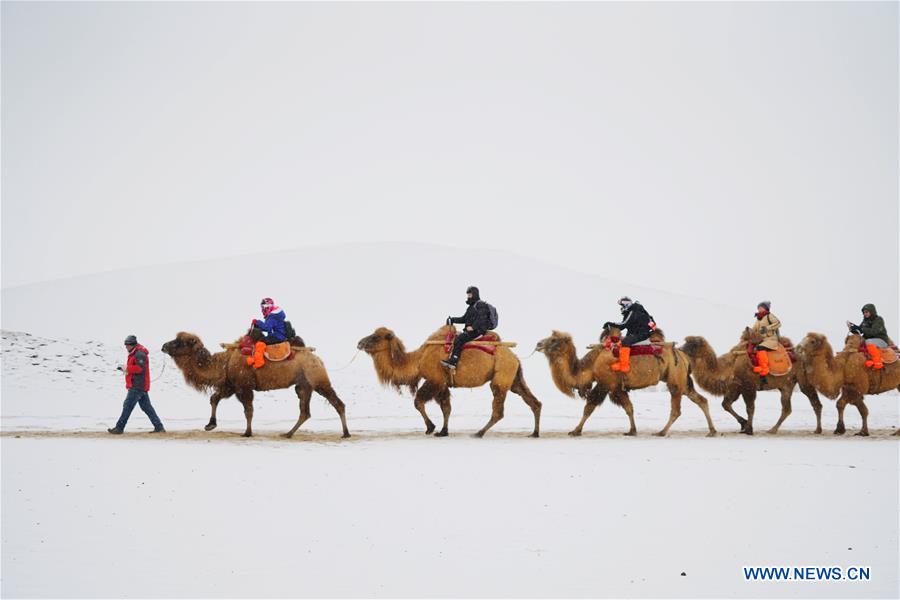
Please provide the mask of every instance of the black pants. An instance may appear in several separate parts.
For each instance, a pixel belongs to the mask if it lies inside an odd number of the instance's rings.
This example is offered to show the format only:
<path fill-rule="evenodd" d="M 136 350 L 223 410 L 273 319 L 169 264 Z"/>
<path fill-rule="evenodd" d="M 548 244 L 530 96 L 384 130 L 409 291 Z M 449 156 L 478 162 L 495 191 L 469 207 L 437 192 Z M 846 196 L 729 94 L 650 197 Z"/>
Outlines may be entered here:
<path fill-rule="evenodd" d="M 270 336 L 266 336 L 262 330 L 255 326 L 250 332 L 250 336 L 253 341 L 257 342 L 261 341 L 266 343 L 266 345 L 270 345 L 277 344 L 281 343 L 287 340 L 276 340 Z"/>
<path fill-rule="evenodd" d="M 457 361 L 460 355 L 463 345 L 483 335 L 485 332 L 473 331 L 467 331 L 465 330 L 457 335 L 454 341 L 451 357 L 451 361 Z"/>
<path fill-rule="evenodd" d="M 622 346 L 629 347 L 639 342 L 649 339 L 650 334 L 633 334 L 629 333 L 623 338 L 621 342 Z"/>

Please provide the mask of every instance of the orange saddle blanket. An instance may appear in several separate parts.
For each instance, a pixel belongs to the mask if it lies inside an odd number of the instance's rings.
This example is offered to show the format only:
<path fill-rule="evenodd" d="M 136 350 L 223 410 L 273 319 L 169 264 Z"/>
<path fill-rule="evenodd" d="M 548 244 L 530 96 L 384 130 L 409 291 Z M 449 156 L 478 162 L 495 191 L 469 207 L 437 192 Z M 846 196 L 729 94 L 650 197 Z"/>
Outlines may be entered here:
<path fill-rule="evenodd" d="M 881 349 L 881 353 L 882 363 L 886 365 L 894 363 L 898 360 L 898 352 L 891 346 Z M 862 343 L 859 348 L 860 352 L 865 354 L 867 359 L 871 359 L 865 343 Z"/>
<path fill-rule="evenodd" d="M 778 350 L 767 350 L 769 361 L 769 374 L 775 376 L 780 376 L 785 375 L 791 371 L 792 366 L 792 362 L 789 350 L 783 346 L 779 346 Z M 751 344 L 751 350 L 748 350 L 753 366 L 758 366 L 757 352 Z"/>
<path fill-rule="evenodd" d="M 290 358 L 293 354 L 289 340 L 276 344 L 271 344 L 266 347 L 265 354 L 266 359 L 273 362 L 279 362 Z"/>

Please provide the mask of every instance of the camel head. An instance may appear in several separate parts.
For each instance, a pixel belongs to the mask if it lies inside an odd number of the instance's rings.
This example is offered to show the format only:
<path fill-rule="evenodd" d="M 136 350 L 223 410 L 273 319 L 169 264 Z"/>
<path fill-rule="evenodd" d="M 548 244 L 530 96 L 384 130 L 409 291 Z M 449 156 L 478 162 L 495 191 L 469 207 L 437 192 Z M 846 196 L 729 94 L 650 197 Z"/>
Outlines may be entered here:
<path fill-rule="evenodd" d="M 401 362 L 405 355 L 405 347 L 393 331 L 385 327 L 379 327 L 371 334 L 361 339 L 357 345 L 358 350 L 362 350 L 371 355 L 386 351 L 390 351 L 392 359 L 396 362 Z"/>
<path fill-rule="evenodd" d="M 599 338 L 599 342 L 605 342 L 608 338 L 612 337 L 616 337 L 620 338 L 622 337 L 620 328 L 615 327 L 604 327 Z"/>
<path fill-rule="evenodd" d="M 832 353 L 832 349 L 825 335 L 819 333 L 809 332 L 795 348 L 798 354 L 802 358 L 809 358 L 823 354 L 829 357 Z"/>
<path fill-rule="evenodd" d="M 763 340 L 763 336 L 758 332 L 752 330 L 748 327 L 745 328 L 741 335 L 740 340 L 743 343 L 751 343 L 755 345 L 760 344 Z"/>
<path fill-rule="evenodd" d="M 559 355 L 565 350 L 574 345 L 571 335 L 554 330 L 549 337 L 542 339 L 536 344 L 535 351 L 540 352 L 551 358 Z"/>
<path fill-rule="evenodd" d="M 844 350 L 856 350 L 863 344 L 863 340 L 862 336 L 858 334 L 850 333 L 845 339 L 845 345 Z"/>
<path fill-rule="evenodd" d="M 203 344 L 198 336 L 185 332 L 179 332 L 174 339 L 163 344 L 161 351 L 174 358 L 182 356 L 189 356 L 195 354 L 198 348 L 204 348 Z"/>
<path fill-rule="evenodd" d="M 686 354 L 690 358 L 695 358 L 703 352 L 711 349 L 709 343 L 701 336 L 687 336 L 684 343 L 679 349 Z"/>

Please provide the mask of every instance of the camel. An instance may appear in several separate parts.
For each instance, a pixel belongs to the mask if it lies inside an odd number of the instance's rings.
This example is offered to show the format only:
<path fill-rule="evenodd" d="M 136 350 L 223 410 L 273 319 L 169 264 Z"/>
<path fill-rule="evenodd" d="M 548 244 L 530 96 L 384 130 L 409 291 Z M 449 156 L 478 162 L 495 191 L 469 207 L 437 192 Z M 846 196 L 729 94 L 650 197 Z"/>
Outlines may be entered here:
<path fill-rule="evenodd" d="M 309 350 L 298 350 L 293 358 L 278 362 L 269 362 L 259 370 L 246 364 L 246 357 L 236 348 L 212 354 L 205 348 L 198 336 L 181 331 L 175 338 L 162 346 L 162 351 L 172 357 L 189 385 L 200 392 L 213 391 L 210 398 L 211 416 L 204 430 L 211 431 L 217 427 L 216 413 L 219 401 L 234 395 L 243 405 L 246 422 L 244 437 L 252 437 L 253 391 L 268 391 L 293 387 L 299 399 L 300 415 L 295 425 L 282 436 L 290 438 L 304 422 L 310 418 L 310 400 L 313 391 L 325 397 L 338 413 L 342 426 L 344 438 L 350 437 L 345 414 L 345 406 L 333 389 L 322 361 Z"/>
<path fill-rule="evenodd" d="M 671 404 L 669 420 L 663 429 L 654 435 L 665 436 L 681 412 L 681 398 L 686 394 L 704 413 L 708 426 L 708 437 L 716 436 L 716 431 L 709 412 L 707 399 L 697 392 L 690 377 L 690 366 L 685 356 L 670 343 L 665 345 L 661 357 L 644 355 L 631 357 L 631 371 L 627 374 L 611 370 L 611 365 L 617 361 L 611 350 L 595 347 L 579 360 L 571 335 L 554 330 L 549 337 L 538 342 L 535 350 L 545 354 L 550 364 L 553 381 L 560 391 L 570 397 L 574 397 L 576 392 L 587 401 L 582 418 L 574 430 L 568 433 L 572 436 L 580 436 L 587 420 L 608 395 L 613 403 L 623 408 L 630 420 L 630 430 L 623 435 L 636 436 L 636 427 L 628 391 L 653 386 L 661 381 L 665 382 L 671 395 Z M 613 329 L 604 332 L 601 341 L 610 336 L 618 336 L 619 332 Z M 654 341 L 661 342 L 665 339 L 660 330 L 654 333 Z"/>
<path fill-rule="evenodd" d="M 706 392 L 723 397 L 722 408 L 737 420 L 742 434 L 753 435 L 753 421 L 757 391 L 776 390 L 780 392 L 782 409 L 778 422 L 767 432 L 774 435 L 792 411 L 791 400 L 795 384 L 799 384 L 801 391 L 807 396 L 816 416 L 817 424 L 814 434 L 822 434 L 821 418 L 822 406 L 814 387 L 807 379 L 798 365 L 794 364 L 790 372 L 780 376 L 769 374 L 765 384 L 760 384 L 760 376 L 752 371 L 753 366 L 746 351 L 748 343 L 758 342 L 748 327 L 742 335 L 742 341 L 727 353 L 718 357 L 708 342 L 701 336 L 687 336 L 681 350 L 687 355 L 698 384 Z M 746 419 L 738 414 L 732 407 L 738 397 L 743 397 L 747 413 Z M 792 345 L 787 338 L 780 338 L 786 347 Z"/>
<path fill-rule="evenodd" d="M 439 363 L 449 355 L 441 344 L 424 344 L 412 352 L 407 352 L 402 342 L 391 329 L 380 327 L 371 334 L 361 339 L 357 347 L 371 356 L 379 380 L 382 384 L 394 386 L 399 391 L 401 386 L 407 386 L 414 395 L 414 405 L 423 417 L 427 436 L 435 431 L 435 426 L 426 413 L 425 404 L 433 398 L 439 405 L 443 415 L 443 426 L 435 435 L 441 437 L 448 435 L 448 424 L 451 411 L 450 388 L 474 388 L 489 383 L 493 396 L 492 413 L 489 422 L 474 435 L 480 438 L 504 416 L 504 402 L 509 391 L 521 396 L 534 414 L 534 429 L 530 437 L 539 437 L 541 404 L 526 385 L 518 357 L 507 347 L 497 346 L 495 354 L 491 355 L 476 349 L 467 349 L 462 352 L 457 368 L 454 373 Z M 457 331 L 455 327 L 449 325 L 440 328 L 428 337 L 428 341 L 444 341 L 449 333 Z"/>
<path fill-rule="evenodd" d="M 825 336 L 818 333 L 808 333 L 798 347 L 800 362 L 805 375 L 818 391 L 831 399 L 839 398 L 837 402 L 838 420 L 834 434 L 839 435 L 844 434 L 846 430 L 843 417 L 846 404 L 856 405 L 862 419 L 862 429 L 855 435 L 868 437 L 868 409 L 864 402 L 864 395 L 869 394 L 878 394 L 895 389 L 900 390 L 900 360 L 877 370 L 865 367 L 865 355 L 858 351 L 862 338 L 856 334 L 851 334 L 846 337 L 844 350 L 835 355 Z M 900 435 L 900 429 L 893 434 Z"/>

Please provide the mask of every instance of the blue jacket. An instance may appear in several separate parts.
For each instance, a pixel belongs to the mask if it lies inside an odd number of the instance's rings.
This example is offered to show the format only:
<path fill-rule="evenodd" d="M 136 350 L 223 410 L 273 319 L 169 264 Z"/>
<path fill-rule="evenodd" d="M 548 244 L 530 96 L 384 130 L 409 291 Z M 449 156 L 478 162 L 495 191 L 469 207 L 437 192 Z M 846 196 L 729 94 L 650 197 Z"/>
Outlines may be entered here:
<path fill-rule="evenodd" d="M 283 309 L 269 314 L 264 321 L 256 319 L 255 323 L 258 328 L 267 334 L 265 339 L 269 343 L 278 343 L 286 340 L 285 329 L 285 321 L 286 317 Z"/>

